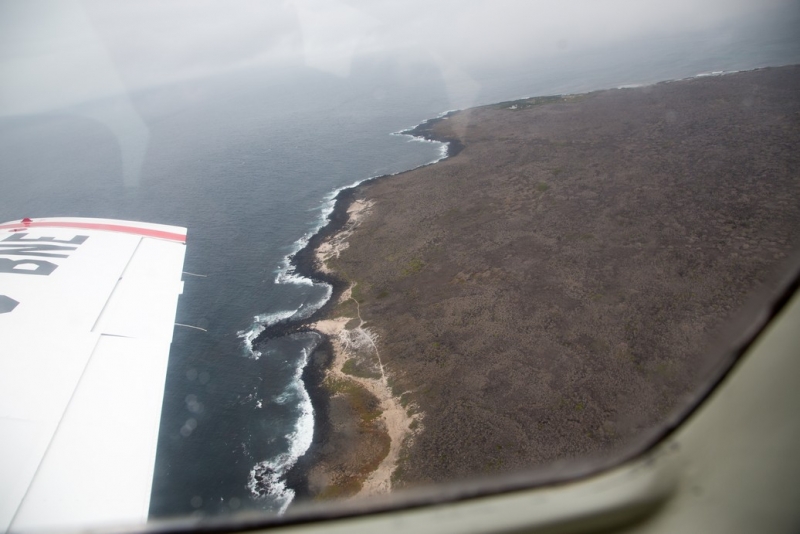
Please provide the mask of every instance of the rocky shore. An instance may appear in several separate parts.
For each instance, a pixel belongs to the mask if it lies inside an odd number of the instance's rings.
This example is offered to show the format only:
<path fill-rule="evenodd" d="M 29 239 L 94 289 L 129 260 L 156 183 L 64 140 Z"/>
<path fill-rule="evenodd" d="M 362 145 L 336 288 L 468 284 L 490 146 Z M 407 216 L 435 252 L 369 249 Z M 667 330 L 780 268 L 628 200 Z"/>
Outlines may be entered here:
<path fill-rule="evenodd" d="M 329 223 L 293 260 L 299 273 L 317 280 L 324 280 L 334 286 L 332 298 L 325 307 L 305 321 L 280 323 L 265 331 L 261 338 L 312 330 L 322 335 L 324 339 L 311 356 L 303 377 L 315 410 L 315 434 L 311 448 L 289 473 L 288 482 L 301 502 L 309 499 L 322 500 L 389 493 L 401 448 L 420 417 L 409 413 L 400 396 L 395 396 L 390 387 L 380 359 L 377 336 L 367 327 L 360 315 L 357 283 L 347 278 L 345 273 L 334 273 L 326 265 L 348 247 L 347 240 L 370 210 L 371 204 L 355 198 L 353 189 L 346 189 L 339 195 Z"/>

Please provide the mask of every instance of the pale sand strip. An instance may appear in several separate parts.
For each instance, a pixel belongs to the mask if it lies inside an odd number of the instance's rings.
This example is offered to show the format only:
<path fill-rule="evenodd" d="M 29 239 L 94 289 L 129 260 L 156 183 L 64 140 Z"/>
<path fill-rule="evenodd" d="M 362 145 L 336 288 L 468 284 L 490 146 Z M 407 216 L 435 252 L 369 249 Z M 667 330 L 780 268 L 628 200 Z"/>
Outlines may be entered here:
<path fill-rule="evenodd" d="M 370 209 L 373 205 L 373 201 L 355 200 L 350 206 L 347 211 L 348 215 L 348 221 L 341 230 L 319 245 L 315 253 L 317 261 L 317 266 L 319 270 L 325 273 L 330 273 L 333 271 L 326 265 L 326 261 L 339 256 L 340 252 L 346 249 L 348 245 L 347 240 L 364 217 L 370 213 Z"/>
<path fill-rule="evenodd" d="M 422 414 L 409 415 L 397 397 L 393 396 L 387 382 L 377 346 L 373 346 L 381 371 L 381 379 L 373 379 L 353 376 L 343 372 L 342 367 L 351 356 L 340 341 L 340 335 L 345 330 L 345 326 L 352 318 L 342 318 L 321 320 L 310 326 L 329 337 L 334 348 L 334 361 L 327 373 L 335 379 L 354 381 L 365 388 L 377 398 L 380 403 L 382 411 L 381 417 L 390 438 L 390 449 L 387 455 L 365 481 L 355 498 L 389 493 L 391 489 L 391 476 L 397 465 L 400 452 L 404 442 L 411 432 L 411 423 L 416 419 L 420 419 Z M 371 201 L 355 200 L 348 209 L 348 221 L 342 229 L 318 247 L 316 254 L 319 270 L 328 273 L 332 272 L 324 262 L 335 257 L 348 246 L 347 240 L 364 217 L 368 215 L 373 204 Z M 352 286 L 341 294 L 340 302 L 352 299 Z M 363 329 L 364 324 L 357 301 L 353 300 L 358 310 L 359 325 L 355 330 Z"/>
<path fill-rule="evenodd" d="M 410 425 L 420 414 L 409 416 L 405 408 L 400 404 L 399 399 L 393 396 L 390 388 L 383 378 L 379 379 L 372 379 L 353 376 L 342 372 L 342 367 L 350 356 L 339 341 L 339 335 L 350 318 L 339 318 L 320 321 L 310 326 L 329 336 L 334 348 L 334 362 L 328 371 L 329 375 L 336 379 L 353 381 L 364 387 L 379 400 L 382 411 L 381 417 L 384 423 L 390 439 L 390 450 L 374 472 L 366 479 L 356 498 L 387 493 L 391 492 L 391 475 L 396 467 L 402 445 L 404 441 L 411 432 Z"/>

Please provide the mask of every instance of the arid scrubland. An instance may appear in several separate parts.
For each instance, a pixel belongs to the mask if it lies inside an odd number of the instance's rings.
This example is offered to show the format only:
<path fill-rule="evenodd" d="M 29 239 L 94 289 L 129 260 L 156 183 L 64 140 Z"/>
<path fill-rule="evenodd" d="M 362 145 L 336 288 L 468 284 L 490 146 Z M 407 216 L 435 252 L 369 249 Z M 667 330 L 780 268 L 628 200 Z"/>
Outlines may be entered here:
<path fill-rule="evenodd" d="M 400 401 L 408 416 L 392 477 L 395 488 L 542 466 L 555 460 L 613 450 L 644 430 L 654 428 L 699 384 L 711 335 L 741 307 L 798 244 L 800 229 L 800 67 L 783 67 L 567 97 L 529 99 L 461 111 L 421 128 L 434 137 L 457 140 L 463 148 L 456 156 L 433 165 L 359 186 L 353 196 L 369 208 L 356 226 L 347 229 L 346 244 L 325 257 L 327 267 L 352 289 L 328 315 L 342 327 L 370 329 L 381 363 L 339 359 L 327 385 L 333 408 L 321 464 L 330 468 L 351 452 L 360 435 L 368 437 L 370 456 L 356 467 L 363 475 L 344 494 L 355 494 L 388 454 L 387 398 Z M 335 378 L 362 388 L 373 400 L 352 404 L 342 388 Z M 358 380 L 383 382 L 390 397 L 374 392 Z M 367 418 L 373 427 L 358 428 Z"/>

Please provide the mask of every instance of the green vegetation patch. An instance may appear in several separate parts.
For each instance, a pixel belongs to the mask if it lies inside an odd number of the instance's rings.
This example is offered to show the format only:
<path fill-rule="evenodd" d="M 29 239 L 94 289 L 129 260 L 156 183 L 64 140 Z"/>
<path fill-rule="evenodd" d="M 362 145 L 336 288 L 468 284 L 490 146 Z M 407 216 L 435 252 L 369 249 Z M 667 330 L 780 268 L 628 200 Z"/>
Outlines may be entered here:
<path fill-rule="evenodd" d="M 377 379 L 381 378 L 380 372 L 372 362 L 364 361 L 359 358 L 351 358 L 346 361 L 342 367 L 342 372 L 349 375 L 357 377 L 373 379 Z"/>
<path fill-rule="evenodd" d="M 378 399 L 365 388 L 351 380 L 328 377 L 325 381 L 325 386 L 331 393 L 344 395 L 347 399 L 351 407 L 358 416 L 360 423 L 369 423 L 379 418 L 382 413 Z"/>
<path fill-rule="evenodd" d="M 425 264 L 422 260 L 418 258 L 414 258 L 405 265 L 401 271 L 403 276 L 408 276 L 420 272 L 423 268 Z"/>
<path fill-rule="evenodd" d="M 351 295 L 354 300 L 360 304 L 364 302 L 366 297 L 365 296 L 365 292 L 362 288 L 360 284 L 354 284 L 351 289 Z"/>
<path fill-rule="evenodd" d="M 333 317 L 356 317 L 358 312 L 357 308 L 356 303 L 349 299 L 339 303 L 335 308 L 332 313 Z"/>
<path fill-rule="evenodd" d="M 380 417 L 382 413 L 378 399 L 362 386 L 353 381 L 329 376 L 324 383 L 325 388 L 333 395 L 340 395 L 344 397 L 356 419 L 358 434 L 356 441 L 357 452 L 351 457 L 356 459 L 355 466 L 352 459 L 347 460 L 347 469 L 338 472 L 334 480 L 314 499 L 319 500 L 340 499 L 350 497 L 358 493 L 369 475 L 374 472 L 389 452 L 391 440 Z"/>

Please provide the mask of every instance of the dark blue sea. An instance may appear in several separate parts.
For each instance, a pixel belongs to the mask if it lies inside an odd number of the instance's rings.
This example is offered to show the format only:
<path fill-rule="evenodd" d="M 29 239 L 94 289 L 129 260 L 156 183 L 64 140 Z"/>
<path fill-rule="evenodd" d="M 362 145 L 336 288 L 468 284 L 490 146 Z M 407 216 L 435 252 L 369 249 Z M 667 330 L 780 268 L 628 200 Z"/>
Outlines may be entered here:
<path fill-rule="evenodd" d="M 763 27 L 731 27 L 580 53 L 567 52 L 543 61 L 532 51 L 530 59 L 453 77 L 444 75 L 434 63 L 406 62 L 391 58 L 356 61 L 345 78 L 303 67 L 274 70 L 246 70 L 154 88 L 39 115 L 0 117 L 0 221 L 47 216 L 107 217 L 157 222 L 189 227 L 184 284 L 176 321 L 208 330 L 176 327 L 167 378 L 151 507 L 152 517 L 192 513 L 220 514 L 245 508 L 281 512 L 293 500 L 293 491 L 284 485 L 283 476 L 310 444 L 314 421 L 309 398 L 300 377 L 308 355 L 319 339 L 311 333 L 253 346 L 250 342 L 269 322 L 308 314 L 325 302 L 330 288 L 293 275 L 286 260 L 323 224 L 337 190 L 371 177 L 408 170 L 440 158 L 442 146 L 394 134 L 448 110 L 528 96 L 569 93 L 688 77 L 703 73 L 800 63 L 796 21 L 785 21 L 766 32 Z M 255 480 L 252 473 L 260 464 L 275 473 L 268 485 Z"/>

